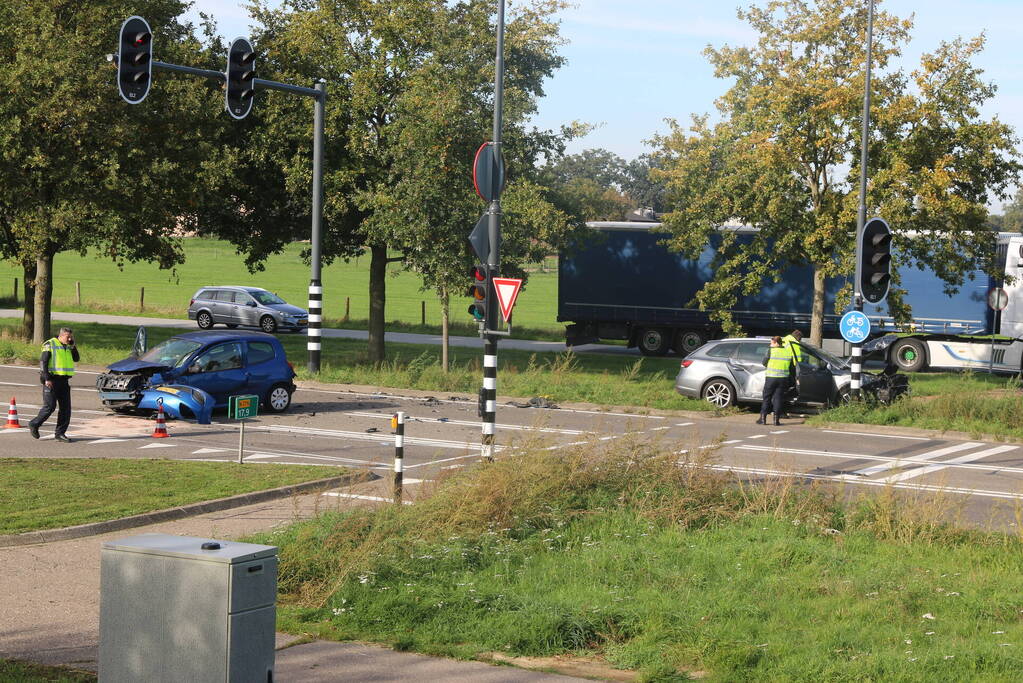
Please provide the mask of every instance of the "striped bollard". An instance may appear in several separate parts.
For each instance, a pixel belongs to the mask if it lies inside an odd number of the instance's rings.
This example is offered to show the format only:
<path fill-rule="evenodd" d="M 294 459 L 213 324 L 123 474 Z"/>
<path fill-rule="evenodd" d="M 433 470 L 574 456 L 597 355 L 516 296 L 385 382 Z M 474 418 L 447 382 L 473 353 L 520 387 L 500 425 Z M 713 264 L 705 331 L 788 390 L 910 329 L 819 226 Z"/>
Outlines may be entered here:
<path fill-rule="evenodd" d="M 308 368 L 310 372 L 316 373 L 320 372 L 321 342 L 322 307 L 322 287 L 319 279 L 312 279 L 309 286 L 307 342 L 308 359 Z"/>
<path fill-rule="evenodd" d="M 853 400 L 859 400 L 861 396 L 861 375 L 862 343 L 855 343 L 852 348 L 851 373 L 850 389 Z"/>
<path fill-rule="evenodd" d="M 491 462 L 493 458 L 495 435 L 496 407 L 497 357 L 497 348 L 496 339 L 492 336 L 488 335 L 485 340 L 483 378 L 484 410 L 482 428 L 481 456 L 486 461 Z"/>
<path fill-rule="evenodd" d="M 400 505 L 402 500 L 403 476 L 403 453 L 405 412 L 398 412 L 392 416 L 391 425 L 395 435 L 394 477 L 393 482 L 393 502 Z"/>

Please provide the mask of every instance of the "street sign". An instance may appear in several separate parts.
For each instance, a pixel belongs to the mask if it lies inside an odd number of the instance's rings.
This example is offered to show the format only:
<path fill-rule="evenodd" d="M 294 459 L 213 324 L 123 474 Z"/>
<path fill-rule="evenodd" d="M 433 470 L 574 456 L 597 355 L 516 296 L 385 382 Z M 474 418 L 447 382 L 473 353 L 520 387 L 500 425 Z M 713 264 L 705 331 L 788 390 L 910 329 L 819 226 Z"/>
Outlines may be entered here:
<path fill-rule="evenodd" d="M 522 279 L 502 278 L 497 278 L 493 278 L 494 287 L 503 318 L 507 322 L 510 318 L 512 309 L 514 305 L 522 283 Z"/>
<path fill-rule="evenodd" d="M 847 341 L 854 344 L 863 342 L 869 337 L 871 326 L 869 319 L 863 312 L 851 311 L 844 314 L 840 321 L 840 332 L 843 338 Z"/>
<path fill-rule="evenodd" d="M 484 264 L 488 263 L 490 250 L 489 228 L 490 214 L 485 212 L 480 218 L 470 234 L 469 239 L 470 244 L 476 256 L 480 263 Z M 500 246 L 500 238 L 497 245 L 499 252 Z"/>
<path fill-rule="evenodd" d="M 254 395 L 229 396 L 228 411 L 229 418 L 236 419 L 246 419 L 256 417 L 258 413 L 259 397 Z"/>
<path fill-rule="evenodd" d="M 486 201 L 492 201 L 498 198 L 505 188 L 505 171 L 503 161 L 497 147 L 492 142 L 486 142 L 478 150 L 475 157 L 473 171 L 473 182 L 477 194 Z"/>
<path fill-rule="evenodd" d="M 998 287 L 994 287 L 989 290 L 987 297 L 987 300 L 989 307 L 996 311 L 1002 311 L 1008 306 L 1008 293 L 1002 288 Z"/>

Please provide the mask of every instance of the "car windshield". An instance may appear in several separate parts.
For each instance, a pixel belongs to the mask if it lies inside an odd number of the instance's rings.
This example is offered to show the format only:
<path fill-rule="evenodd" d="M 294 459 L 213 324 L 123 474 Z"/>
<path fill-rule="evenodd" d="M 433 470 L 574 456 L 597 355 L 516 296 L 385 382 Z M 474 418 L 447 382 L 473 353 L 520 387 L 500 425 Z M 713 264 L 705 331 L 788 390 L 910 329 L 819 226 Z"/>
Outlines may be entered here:
<path fill-rule="evenodd" d="M 171 367 L 175 367 L 194 351 L 201 347 L 201 343 L 178 338 L 171 338 L 157 345 L 142 356 L 141 360 Z"/>
<path fill-rule="evenodd" d="M 267 291 L 261 291 L 251 291 L 247 292 L 260 304 L 267 305 L 284 304 L 285 302 L 275 295 Z"/>

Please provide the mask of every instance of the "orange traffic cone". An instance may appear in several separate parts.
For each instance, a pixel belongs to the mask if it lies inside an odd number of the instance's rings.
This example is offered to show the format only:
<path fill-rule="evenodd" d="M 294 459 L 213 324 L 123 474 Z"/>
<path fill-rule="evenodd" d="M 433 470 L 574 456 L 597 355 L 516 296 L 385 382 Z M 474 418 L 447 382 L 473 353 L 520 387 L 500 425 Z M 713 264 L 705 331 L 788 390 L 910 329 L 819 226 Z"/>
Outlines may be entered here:
<path fill-rule="evenodd" d="M 156 419 L 156 425 L 152 437 L 155 438 L 165 438 L 170 437 L 165 426 L 165 421 L 162 403 L 159 407 Z"/>
<path fill-rule="evenodd" d="M 4 426 L 5 429 L 22 427 L 19 422 L 15 397 L 12 396 L 10 404 L 7 423 Z"/>

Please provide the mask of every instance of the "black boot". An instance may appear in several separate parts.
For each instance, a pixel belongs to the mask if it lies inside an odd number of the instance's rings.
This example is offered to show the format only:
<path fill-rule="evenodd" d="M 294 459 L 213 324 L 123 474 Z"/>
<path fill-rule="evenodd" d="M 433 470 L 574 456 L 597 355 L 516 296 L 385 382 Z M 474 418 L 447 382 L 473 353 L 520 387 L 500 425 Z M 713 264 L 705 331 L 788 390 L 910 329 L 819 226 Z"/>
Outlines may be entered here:
<path fill-rule="evenodd" d="M 756 420 L 756 424 L 760 425 L 764 425 L 765 423 L 765 417 L 766 416 L 762 415 Z"/>
<path fill-rule="evenodd" d="M 782 424 L 778 418 L 776 417 L 774 421 L 774 426 L 781 426 Z"/>

